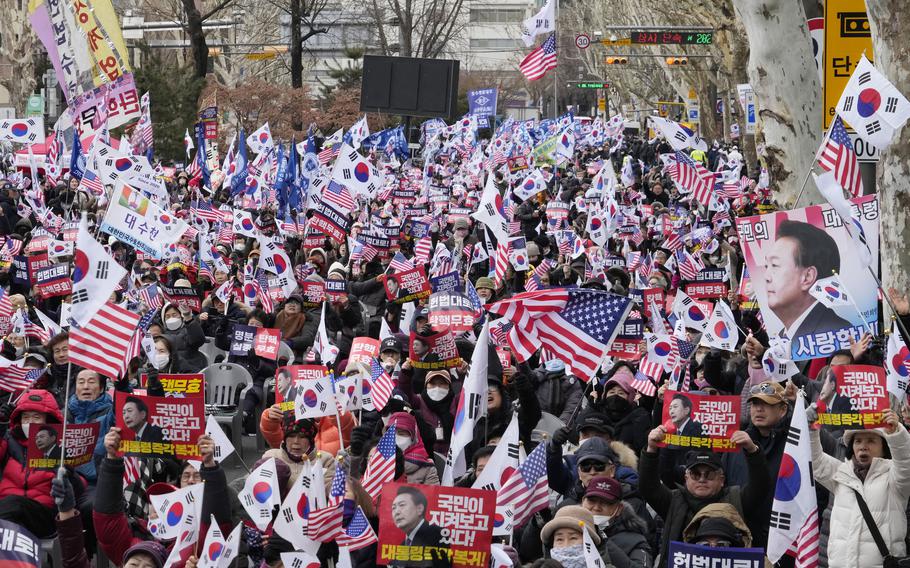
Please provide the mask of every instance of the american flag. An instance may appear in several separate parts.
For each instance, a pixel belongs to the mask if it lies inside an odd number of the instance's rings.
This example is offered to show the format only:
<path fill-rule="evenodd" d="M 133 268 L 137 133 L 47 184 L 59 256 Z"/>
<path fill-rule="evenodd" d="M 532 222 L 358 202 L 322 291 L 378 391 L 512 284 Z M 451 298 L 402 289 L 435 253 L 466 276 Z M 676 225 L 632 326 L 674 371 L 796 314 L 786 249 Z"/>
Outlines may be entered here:
<path fill-rule="evenodd" d="M 377 359 L 372 358 L 370 362 L 370 375 L 372 399 L 374 406 L 377 411 L 381 411 L 386 405 L 394 387 L 392 378 L 379 363 Z"/>
<path fill-rule="evenodd" d="M 497 246 L 496 257 L 494 267 L 494 283 L 497 289 L 501 287 L 504 281 L 507 271 L 509 263 L 509 243 L 499 243 Z"/>
<path fill-rule="evenodd" d="M 0 319 L 3 319 L 5 321 L 9 321 L 13 314 L 15 309 L 10 300 L 6 292 L 0 287 Z"/>
<path fill-rule="evenodd" d="M 133 358 L 140 356 L 142 351 L 141 342 L 158 311 L 150 309 L 141 317 L 133 334 L 124 360 L 127 366 Z"/>
<path fill-rule="evenodd" d="M 315 541 L 324 543 L 333 541 L 342 530 L 343 514 L 342 503 L 345 492 L 345 485 L 346 475 L 342 466 L 336 463 L 336 467 L 331 487 L 327 506 L 310 512 L 307 521 L 307 533 L 309 538 Z"/>
<path fill-rule="evenodd" d="M 634 271 L 638 269 L 641 265 L 642 261 L 642 253 L 637 251 L 632 251 L 626 254 L 626 265 L 629 272 Z"/>
<path fill-rule="evenodd" d="M 361 508 L 358 506 L 347 528 L 340 532 L 337 537 L 336 542 L 339 547 L 345 547 L 352 551 L 361 549 L 378 542 L 377 537 Z"/>
<path fill-rule="evenodd" d="M 602 356 L 617 334 L 631 307 L 631 299 L 598 290 L 556 288 L 540 291 L 523 293 L 491 305 L 489 311 L 503 316 L 515 324 L 508 337 L 509 343 L 519 362 L 527 361 L 544 343 L 560 359 L 572 368 L 574 375 L 586 380 L 594 376 L 601 363 Z"/>
<path fill-rule="evenodd" d="M 525 524 L 535 513 L 548 507 L 548 480 L 546 470 L 546 450 L 547 444 L 539 444 L 527 458 L 512 474 L 499 490 L 497 494 L 497 505 L 507 507 L 514 512 L 513 527 L 518 528 Z"/>
<path fill-rule="evenodd" d="M 346 187 L 339 184 L 331 180 L 328 185 L 323 188 L 321 199 L 322 203 L 333 206 L 341 210 L 341 212 L 350 213 L 355 207 L 355 202 L 349 191 Z"/>
<path fill-rule="evenodd" d="M 104 187 L 102 182 L 95 172 L 91 168 L 85 167 L 84 174 L 79 183 L 79 189 L 85 190 L 92 195 L 99 196 L 104 194 Z"/>
<path fill-rule="evenodd" d="M 557 64 L 557 48 L 556 44 L 555 33 L 552 33 L 542 45 L 538 47 L 526 56 L 519 65 L 519 69 L 526 79 L 530 81 L 538 80 L 546 75 L 547 71 L 556 68 Z"/>
<path fill-rule="evenodd" d="M 226 222 L 221 225 L 218 231 L 217 238 L 217 242 L 223 244 L 232 245 L 234 238 L 233 226 L 231 222 Z"/>
<path fill-rule="evenodd" d="M 681 392 L 686 392 L 690 391 L 689 382 L 687 379 L 689 366 L 688 361 L 684 360 L 674 368 L 668 387 Z"/>
<path fill-rule="evenodd" d="M 3 237 L 2 240 L 3 244 L 0 248 L 0 256 L 7 258 L 20 254 L 24 243 L 20 240 L 8 237 Z"/>
<path fill-rule="evenodd" d="M 676 252 L 676 257 L 680 274 L 683 279 L 688 280 L 694 280 L 697 278 L 698 272 L 705 267 L 686 250 L 680 250 Z"/>
<path fill-rule="evenodd" d="M 370 495 L 374 502 L 378 499 L 381 494 L 384 485 L 393 481 L 395 470 L 395 455 L 396 451 L 395 436 L 396 429 L 395 425 L 390 425 L 380 440 L 374 453 L 369 459 L 362 482 L 363 489 Z"/>
<path fill-rule="evenodd" d="M 125 357 L 130 347 L 130 343 L 140 319 L 139 315 L 116 305 L 108 301 L 84 327 L 71 326 L 69 345 L 70 360 L 73 364 L 93 370 L 106 377 L 117 378 L 122 374 L 125 368 Z"/>
<path fill-rule="evenodd" d="M 398 251 L 391 259 L 389 267 L 396 272 L 402 272 L 414 269 L 414 265 L 412 261 L 406 258 L 402 252 Z"/>
<path fill-rule="evenodd" d="M 201 200 L 191 202 L 191 208 L 190 212 L 192 217 L 213 222 L 218 222 L 223 220 L 223 216 L 221 212 L 213 208 L 210 202 L 200 199 Z"/>
<path fill-rule="evenodd" d="M 720 196 L 727 199 L 736 199 L 742 196 L 751 186 L 752 180 L 746 176 L 742 176 L 738 182 L 735 180 L 726 181 L 719 185 L 717 191 Z"/>
<path fill-rule="evenodd" d="M 639 368 L 630 384 L 633 388 L 645 396 L 653 397 L 658 389 L 656 382 L 651 380 L 649 377 L 653 376 L 659 379 L 663 371 L 662 365 L 651 363 L 646 356 L 640 363 Z"/>
<path fill-rule="evenodd" d="M 414 255 L 417 260 L 423 264 L 426 264 L 429 260 L 430 254 L 432 250 L 432 238 L 429 236 L 424 236 L 415 243 L 414 250 Z"/>
<path fill-rule="evenodd" d="M 254 282 L 256 289 L 256 296 L 262 306 L 262 309 L 268 313 L 272 313 L 274 309 L 274 300 L 271 293 L 267 275 L 266 275 L 265 271 L 259 271 Z"/>
<path fill-rule="evenodd" d="M 494 344 L 499 347 L 508 347 L 508 334 L 515 325 L 504 319 L 499 319 L 491 323 L 490 328 L 490 337 Z"/>
<path fill-rule="evenodd" d="M 716 174 L 708 170 L 702 165 L 692 159 L 683 152 L 677 151 L 675 155 L 678 165 L 676 174 L 671 178 L 683 187 L 691 190 L 695 199 L 700 203 L 706 206 L 710 203 L 711 195 L 714 189 Z"/>
<path fill-rule="evenodd" d="M 534 268 L 525 284 L 525 291 L 532 292 L 538 290 L 543 286 L 542 280 L 543 276 L 547 274 L 554 264 L 551 259 L 544 259 Z"/>
<path fill-rule="evenodd" d="M 44 373 L 45 369 L 34 369 L 22 367 L 5 360 L 4 362 L 5 366 L 0 366 L 0 390 L 8 392 L 13 392 L 30 388 L 34 381 Z"/>
<path fill-rule="evenodd" d="M 50 340 L 51 336 L 50 332 L 39 325 L 32 322 L 29 318 L 25 310 L 19 310 L 14 313 L 11 318 L 11 323 L 13 328 L 17 334 L 32 338 L 44 343 Z"/>
<path fill-rule="evenodd" d="M 145 304 L 150 310 L 155 310 L 160 309 L 163 305 L 163 301 L 162 296 L 159 292 L 157 284 L 152 284 L 140 289 L 138 293 L 139 300 Z"/>
<path fill-rule="evenodd" d="M 850 137 L 845 128 L 840 116 L 836 116 L 830 128 L 829 134 L 826 145 L 824 146 L 818 159 L 818 163 L 825 171 L 834 171 L 836 179 L 841 186 L 849 191 L 854 198 L 862 194 L 863 188 L 858 159 Z"/>
<path fill-rule="evenodd" d="M 339 143 L 332 144 L 325 147 L 317 154 L 317 158 L 320 164 L 323 165 L 327 164 L 339 154 L 342 144 L 341 142 L 337 142 Z"/>
<path fill-rule="evenodd" d="M 475 316 L 479 317 L 482 313 L 483 309 L 483 303 L 477 292 L 475 286 L 468 280 L 466 280 L 466 294 L 471 303 Z"/>

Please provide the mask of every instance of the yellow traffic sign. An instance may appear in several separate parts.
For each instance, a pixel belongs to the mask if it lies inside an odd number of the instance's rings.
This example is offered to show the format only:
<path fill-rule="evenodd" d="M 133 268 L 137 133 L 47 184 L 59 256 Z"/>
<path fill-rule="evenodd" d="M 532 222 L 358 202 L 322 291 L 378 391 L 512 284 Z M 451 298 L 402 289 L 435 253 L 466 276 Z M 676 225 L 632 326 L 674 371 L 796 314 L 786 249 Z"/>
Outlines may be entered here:
<path fill-rule="evenodd" d="M 873 61 L 873 48 L 870 28 L 864 0 L 826 0 L 825 5 L 825 27 L 823 104 L 824 128 L 828 128 L 835 115 L 835 108 L 855 66 L 864 52 L 869 61 Z"/>
<path fill-rule="evenodd" d="M 598 97 L 598 109 L 601 111 L 606 111 L 606 100 L 604 97 L 600 97 L 599 99 Z"/>
<path fill-rule="evenodd" d="M 627 45 L 631 45 L 631 38 L 621 38 L 623 39 L 612 40 L 608 39 L 604 39 L 599 42 L 605 46 Z"/>

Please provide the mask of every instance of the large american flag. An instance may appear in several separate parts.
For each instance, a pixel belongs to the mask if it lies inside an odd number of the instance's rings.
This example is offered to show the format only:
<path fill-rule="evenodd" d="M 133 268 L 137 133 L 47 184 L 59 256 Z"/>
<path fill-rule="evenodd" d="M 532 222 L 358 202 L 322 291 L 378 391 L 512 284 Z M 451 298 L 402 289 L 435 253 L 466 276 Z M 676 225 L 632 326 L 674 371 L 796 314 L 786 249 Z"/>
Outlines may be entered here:
<path fill-rule="evenodd" d="M 548 480 L 546 470 L 546 444 L 539 444 L 527 458 L 512 474 L 499 490 L 497 494 L 497 505 L 506 506 L 514 512 L 513 527 L 518 528 L 527 522 L 535 513 L 548 507 Z"/>
<path fill-rule="evenodd" d="M 391 377 L 374 357 L 370 362 L 370 371 L 371 393 L 373 403 L 376 410 L 381 411 L 386 405 L 393 389 L 393 382 Z"/>
<path fill-rule="evenodd" d="M 69 354 L 71 363 L 93 370 L 106 377 L 117 378 L 122 374 L 125 368 L 125 358 L 141 316 L 108 301 L 84 327 L 71 326 L 69 342 Z"/>
<path fill-rule="evenodd" d="M 695 199 L 700 203 L 707 206 L 710 202 L 711 195 L 714 189 L 716 174 L 708 170 L 702 165 L 692 159 L 683 152 L 677 151 L 675 155 L 678 166 L 672 179 L 684 188 L 691 190 Z"/>
<path fill-rule="evenodd" d="M 829 136 L 818 159 L 818 163 L 825 171 L 834 171 L 835 177 L 840 185 L 849 191 L 853 197 L 861 196 L 863 188 L 858 159 L 850 137 L 845 128 L 840 116 L 836 116 L 830 128 Z"/>
<path fill-rule="evenodd" d="M 396 428 L 393 423 L 387 430 L 380 440 L 374 453 L 369 459 L 362 481 L 363 489 L 370 495 L 375 503 L 382 491 L 384 485 L 393 481 L 395 470 L 395 453 L 396 449 L 395 438 Z"/>
<path fill-rule="evenodd" d="M 527 292 L 493 304 L 488 310 L 513 322 L 514 326 L 508 336 L 509 343 L 519 362 L 527 361 L 543 344 L 561 360 L 571 367 L 574 375 L 587 380 L 594 376 L 599 367 L 604 353 L 618 332 L 631 307 L 631 299 L 598 290 L 555 288 L 532 292 Z"/>
<path fill-rule="evenodd" d="M 310 512 L 307 521 L 307 533 L 309 538 L 315 541 L 324 543 L 333 541 L 342 530 L 343 514 L 341 505 L 345 492 L 346 475 L 344 469 L 340 464 L 336 464 L 335 473 L 330 491 L 328 504 L 324 507 Z"/>
<path fill-rule="evenodd" d="M 347 528 L 342 531 L 337 537 L 336 542 L 339 547 L 345 547 L 352 551 L 364 548 L 378 541 L 377 537 L 361 508 L 358 506 Z"/>
<path fill-rule="evenodd" d="M 557 48 L 556 44 L 555 33 L 551 33 L 541 46 L 538 47 L 526 56 L 520 63 L 519 68 L 522 74 L 530 81 L 538 80 L 546 75 L 547 71 L 556 68 L 557 64 Z"/>

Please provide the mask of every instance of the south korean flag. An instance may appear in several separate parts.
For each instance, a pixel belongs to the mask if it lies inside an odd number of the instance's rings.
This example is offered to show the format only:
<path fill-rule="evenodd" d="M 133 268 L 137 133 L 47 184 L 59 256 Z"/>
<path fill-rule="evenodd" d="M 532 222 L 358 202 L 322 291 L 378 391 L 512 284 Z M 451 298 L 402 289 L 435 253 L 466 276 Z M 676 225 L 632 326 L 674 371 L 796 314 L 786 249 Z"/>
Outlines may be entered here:
<path fill-rule="evenodd" d="M 910 104 L 903 94 L 862 55 L 841 96 L 836 108 L 839 115 L 866 141 L 881 150 L 885 149 L 890 143 L 895 132 L 901 129 L 910 116 Z"/>
<path fill-rule="evenodd" d="M 246 480 L 243 488 L 238 496 L 245 510 L 260 531 L 264 531 L 272 520 L 273 509 L 281 504 L 280 489 L 276 469 L 275 458 L 270 458 L 253 471 Z"/>

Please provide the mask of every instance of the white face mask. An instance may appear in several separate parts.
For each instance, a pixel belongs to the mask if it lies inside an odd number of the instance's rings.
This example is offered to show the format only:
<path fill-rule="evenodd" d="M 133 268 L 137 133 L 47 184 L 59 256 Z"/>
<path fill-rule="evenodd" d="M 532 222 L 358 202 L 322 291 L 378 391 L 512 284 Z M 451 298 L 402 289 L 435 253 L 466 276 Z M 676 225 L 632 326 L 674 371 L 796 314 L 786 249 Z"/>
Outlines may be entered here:
<path fill-rule="evenodd" d="M 593 515 L 594 521 L 597 526 L 601 529 L 605 529 L 610 523 L 612 516 L 600 515 Z"/>
<path fill-rule="evenodd" d="M 397 447 L 403 451 L 410 447 L 412 443 L 410 436 L 396 435 L 395 438 Z"/>
<path fill-rule="evenodd" d="M 31 423 L 23 423 L 22 422 L 21 427 L 26 438 L 28 438 L 30 429 Z"/>
<path fill-rule="evenodd" d="M 431 387 L 426 390 L 428 398 L 432 400 L 437 402 L 442 400 L 448 395 L 449 389 L 442 387 Z"/>
<path fill-rule="evenodd" d="M 167 318 L 165 321 L 165 325 L 167 329 L 172 331 L 176 330 L 180 328 L 182 324 L 182 320 L 178 317 L 179 318 Z"/>
<path fill-rule="evenodd" d="M 168 364 L 170 360 L 169 354 L 156 354 L 154 365 L 158 370 L 165 368 Z"/>

